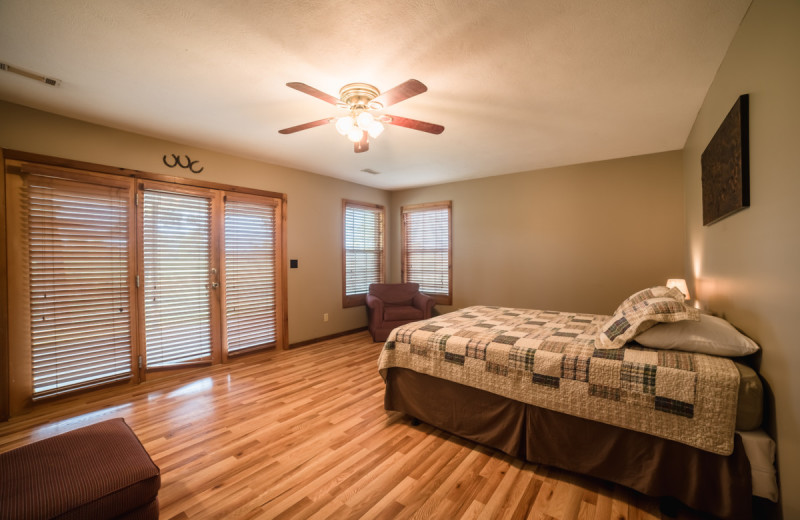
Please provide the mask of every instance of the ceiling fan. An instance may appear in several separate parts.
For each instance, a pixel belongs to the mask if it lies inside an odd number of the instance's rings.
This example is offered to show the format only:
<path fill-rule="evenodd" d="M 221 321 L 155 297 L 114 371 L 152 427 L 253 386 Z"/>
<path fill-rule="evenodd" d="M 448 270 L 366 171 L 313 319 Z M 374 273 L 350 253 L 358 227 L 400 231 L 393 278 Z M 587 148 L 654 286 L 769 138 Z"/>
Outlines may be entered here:
<path fill-rule="evenodd" d="M 315 88 L 300 82 L 292 82 L 285 84 L 289 87 L 327 102 L 335 106 L 350 111 L 347 115 L 340 117 L 330 117 L 279 130 L 280 134 L 289 134 L 319 126 L 334 123 L 337 131 L 354 143 L 354 152 L 359 153 L 369 150 L 369 137 L 375 138 L 382 133 L 384 123 L 440 135 L 444 130 L 443 126 L 408 118 L 384 114 L 373 114 L 372 111 L 377 111 L 427 91 L 427 87 L 417 80 L 411 79 L 383 93 L 373 86 L 365 83 L 350 83 L 341 88 L 338 99 Z"/>

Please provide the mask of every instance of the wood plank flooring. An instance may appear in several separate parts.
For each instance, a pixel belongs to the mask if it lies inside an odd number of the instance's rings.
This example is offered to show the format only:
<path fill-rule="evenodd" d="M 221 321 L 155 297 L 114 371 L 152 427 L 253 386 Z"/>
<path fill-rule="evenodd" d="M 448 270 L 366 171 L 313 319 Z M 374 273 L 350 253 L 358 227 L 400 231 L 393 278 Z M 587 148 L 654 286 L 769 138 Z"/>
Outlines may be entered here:
<path fill-rule="evenodd" d="M 114 417 L 123 417 L 136 433 L 163 473 L 160 495 L 161 519 L 216 518 L 251 518 L 532 519 L 633 520 L 662 518 L 657 501 L 620 486 L 547 467 L 529 464 L 425 425 L 413 426 L 407 416 L 383 410 L 383 382 L 376 370 L 380 344 L 373 344 L 366 331 L 288 351 L 265 352 L 220 365 L 130 387 L 114 387 L 39 406 L 34 411 L 0 424 L 0 452 L 66 431 Z M 684 508 L 678 512 L 678 519 L 702 518 L 698 514 Z"/>

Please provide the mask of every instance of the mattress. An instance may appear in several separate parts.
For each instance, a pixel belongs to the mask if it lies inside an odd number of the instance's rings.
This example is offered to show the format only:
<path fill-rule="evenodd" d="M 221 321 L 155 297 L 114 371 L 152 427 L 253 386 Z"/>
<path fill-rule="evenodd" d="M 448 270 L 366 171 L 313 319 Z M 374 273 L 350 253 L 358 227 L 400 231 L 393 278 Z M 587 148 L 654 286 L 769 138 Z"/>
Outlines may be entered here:
<path fill-rule="evenodd" d="M 735 366 L 740 374 L 740 378 L 737 403 L 736 420 L 736 431 L 747 431 L 754 430 L 761 427 L 763 419 L 763 386 L 760 378 L 756 372 L 750 367 L 738 361 L 734 361 Z"/>

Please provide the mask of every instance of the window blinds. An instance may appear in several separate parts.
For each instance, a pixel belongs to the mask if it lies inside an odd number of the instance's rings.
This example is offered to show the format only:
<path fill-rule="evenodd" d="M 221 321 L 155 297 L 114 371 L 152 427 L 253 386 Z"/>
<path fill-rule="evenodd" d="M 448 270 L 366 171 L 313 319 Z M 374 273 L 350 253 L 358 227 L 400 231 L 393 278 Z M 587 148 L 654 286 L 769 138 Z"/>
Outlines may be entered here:
<path fill-rule="evenodd" d="M 225 203 L 224 226 L 225 275 L 227 350 L 229 354 L 248 349 L 274 344 L 276 337 L 276 205 L 235 200 L 228 196 Z"/>
<path fill-rule="evenodd" d="M 131 272 L 129 243 L 130 189 L 29 175 L 27 188 L 32 352 L 33 399 L 41 398 L 131 377 Z"/>
<path fill-rule="evenodd" d="M 383 207 L 369 206 L 346 202 L 345 207 L 344 227 L 345 255 L 345 296 L 349 296 L 368 293 L 370 283 L 381 283 L 384 279 L 384 214 Z"/>
<path fill-rule="evenodd" d="M 211 359 L 210 304 L 209 297 L 210 269 L 210 200 L 203 197 L 145 189 L 143 193 L 142 237 L 143 243 L 143 269 L 146 355 L 148 368 L 165 367 Z"/>
<path fill-rule="evenodd" d="M 403 282 L 420 283 L 420 291 L 432 295 L 450 295 L 450 202 L 440 204 L 405 207 L 402 209 L 403 243 L 402 259 L 403 263 Z"/>

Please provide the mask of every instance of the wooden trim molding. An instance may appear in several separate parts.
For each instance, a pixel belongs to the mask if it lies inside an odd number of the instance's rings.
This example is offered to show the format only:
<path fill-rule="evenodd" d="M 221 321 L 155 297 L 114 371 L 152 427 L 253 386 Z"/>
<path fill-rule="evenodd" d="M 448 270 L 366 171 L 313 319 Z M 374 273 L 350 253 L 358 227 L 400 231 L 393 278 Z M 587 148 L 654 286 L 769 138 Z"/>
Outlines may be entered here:
<path fill-rule="evenodd" d="M 285 198 L 285 194 L 269 191 L 195 179 L 153 173 L 119 167 L 115 167 L 94 163 L 55 157 L 8 149 L 0 149 L 4 153 L 4 158 L 78 170 L 86 170 L 94 172 L 131 177 L 143 180 L 151 180 L 202 188 L 206 188 L 278 198 Z"/>
<path fill-rule="evenodd" d="M 348 308 L 366 305 L 366 293 L 347 295 L 346 291 L 347 287 L 347 250 L 346 246 L 347 226 L 347 220 L 346 215 L 348 207 L 359 207 L 368 210 L 375 210 L 380 212 L 382 219 L 382 227 L 380 232 L 383 240 L 382 248 L 381 261 L 378 283 L 385 283 L 387 261 L 386 254 L 386 210 L 383 205 L 346 199 L 342 199 L 342 233 L 341 237 L 342 259 L 342 273 L 341 277 L 342 283 L 342 308 Z"/>
<path fill-rule="evenodd" d="M 131 192 L 131 197 L 140 190 L 141 185 L 158 183 L 169 185 L 170 191 L 189 192 L 205 191 L 212 195 L 218 207 L 224 194 L 240 197 L 269 198 L 277 202 L 276 228 L 280 256 L 277 267 L 278 300 L 276 304 L 277 333 L 275 348 L 280 351 L 288 348 L 288 297 L 287 194 L 189 178 L 177 177 L 80 161 L 0 148 L 0 164 L 4 167 L 0 180 L 0 422 L 18 413 L 16 384 L 11 376 L 11 346 L 17 344 L 9 336 L 9 298 L 10 292 L 9 264 L 15 257 L 8 257 L 15 251 L 8 246 L 9 238 L 7 234 L 13 221 L 6 203 L 9 182 L 35 170 L 44 175 L 91 182 L 118 184 L 135 183 L 137 189 Z M 143 347 L 138 320 L 134 320 L 132 332 L 137 349 Z M 139 307 L 140 294 L 136 293 L 136 314 L 141 315 Z M 140 374 L 138 379 L 144 380 L 138 366 L 134 366 L 134 374 Z M 132 359 L 136 359 L 140 354 L 144 360 L 145 352 L 136 352 Z M 140 263 L 138 257 L 134 263 L 138 268 Z M 137 224 L 131 218 L 131 227 Z M 222 229 L 218 221 L 216 229 Z"/>
<path fill-rule="evenodd" d="M 0 180 L 0 422 L 9 419 L 9 349 L 8 326 L 8 276 L 7 253 L 6 214 L 6 180 L 4 170 Z M 4 150 L 0 148 L 0 166 L 5 164 Z"/>
<path fill-rule="evenodd" d="M 439 202 L 433 202 L 407 205 L 400 208 L 400 224 L 401 234 L 400 238 L 401 246 L 401 282 L 407 282 L 407 247 L 406 214 L 421 211 L 440 209 L 447 209 L 448 213 L 448 294 L 434 293 L 425 293 L 434 298 L 436 304 L 447 305 L 452 305 L 453 299 L 453 226 L 452 201 L 441 201 Z"/>
<path fill-rule="evenodd" d="M 320 342 L 327 341 L 350 335 L 356 333 L 365 331 L 369 328 L 365 327 L 362 327 L 328 335 L 321 337 L 313 339 L 303 341 L 299 342 L 289 345 L 288 349 L 293 349 L 299 347 L 305 346 Z"/>

